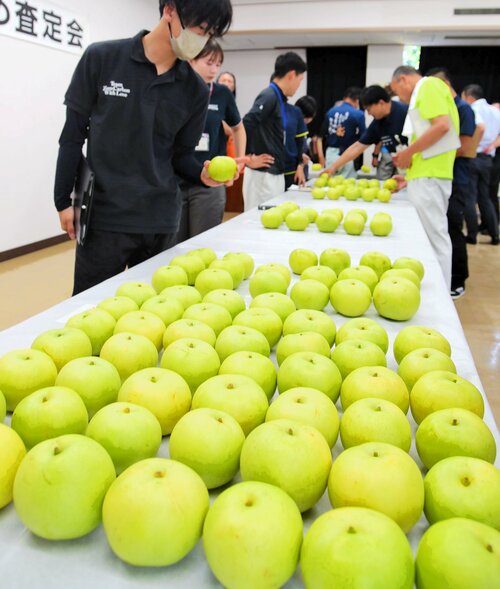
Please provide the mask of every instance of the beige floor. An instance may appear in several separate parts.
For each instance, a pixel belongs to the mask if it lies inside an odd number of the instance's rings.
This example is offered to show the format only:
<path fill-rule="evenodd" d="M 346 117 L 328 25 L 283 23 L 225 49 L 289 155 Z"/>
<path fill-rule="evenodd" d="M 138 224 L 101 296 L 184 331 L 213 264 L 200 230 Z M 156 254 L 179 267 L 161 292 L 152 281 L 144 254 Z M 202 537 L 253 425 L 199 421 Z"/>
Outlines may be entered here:
<path fill-rule="evenodd" d="M 483 242 L 473 246 L 468 246 L 471 275 L 467 283 L 467 294 L 456 302 L 458 312 L 478 370 L 496 420 L 500 425 L 500 248 L 489 245 L 486 237 L 479 237 Z M 71 293 L 74 244 L 68 242 L 37 252 L 0 263 L 0 329 L 4 329 L 29 317 L 69 297 Z"/>

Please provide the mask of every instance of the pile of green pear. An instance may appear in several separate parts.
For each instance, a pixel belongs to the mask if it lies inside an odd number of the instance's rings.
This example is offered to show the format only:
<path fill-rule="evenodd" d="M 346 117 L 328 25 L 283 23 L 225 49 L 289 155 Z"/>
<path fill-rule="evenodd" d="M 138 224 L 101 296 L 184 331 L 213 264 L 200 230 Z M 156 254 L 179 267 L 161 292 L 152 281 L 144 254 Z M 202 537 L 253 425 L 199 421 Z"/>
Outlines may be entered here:
<path fill-rule="evenodd" d="M 304 231 L 314 223 L 318 230 L 323 233 L 334 233 L 341 224 L 346 234 L 353 235 L 362 235 L 368 220 L 368 215 L 365 209 L 353 208 L 344 215 L 342 208 L 335 208 L 325 209 L 319 213 L 312 207 L 301 207 L 293 201 L 286 201 L 262 212 L 260 218 L 262 225 L 268 229 L 277 229 L 285 224 L 291 231 Z M 370 231 L 374 236 L 384 237 L 390 234 L 393 228 L 392 217 L 388 212 L 376 212 L 372 217 L 369 224 Z"/>
<path fill-rule="evenodd" d="M 340 175 L 329 176 L 327 173 L 323 173 L 314 181 L 311 190 L 311 195 L 313 199 L 320 200 L 327 198 L 331 200 L 337 200 L 343 197 L 344 198 L 351 201 L 361 199 L 367 202 L 371 202 L 375 200 L 384 203 L 389 203 L 392 197 L 392 193 L 397 190 L 398 184 L 394 178 L 387 179 L 381 185 L 381 181 L 374 179 L 363 179 L 345 178 Z"/>
<path fill-rule="evenodd" d="M 199 248 L 173 258 L 154 272 L 149 282 L 123 282 L 113 295 L 70 317 L 65 325 L 39 333 L 30 346 L 0 356 L 0 509 L 13 509 L 24 526 L 41 540 L 36 550 L 63 551 L 62 541 L 84 537 L 101 525 L 113 554 L 134 567 L 165 568 L 184 559 L 201 540 L 206 561 L 197 562 L 224 587 L 245 589 L 282 588 L 298 569 L 306 588 L 440 589 L 494 589 L 500 578 L 500 472 L 495 466 L 496 440 L 484 420 L 483 394 L 473 383 L 458 375 L 448 338 L 434 328 L 407 323 L 391 341 L 384 320 L 408 321 L 418 309 L 424 266 L 412 257 L 392 261 L 379 252 L 366 252 L 353 267 L 348 252 L 331 248 L 320 253 L 296 248 L 287 259 L 256 265 L 251 255 L 232 251 L 220 257 L 210 248 Z M 414 558 L 407 535 L 417 524 L 424 531 Z M 372 301 L 382 321 L 363 316 Z M 133 574 L 117 564 L 117 575 Z M 303 515 L 314 520 L 306 532 Z"/>

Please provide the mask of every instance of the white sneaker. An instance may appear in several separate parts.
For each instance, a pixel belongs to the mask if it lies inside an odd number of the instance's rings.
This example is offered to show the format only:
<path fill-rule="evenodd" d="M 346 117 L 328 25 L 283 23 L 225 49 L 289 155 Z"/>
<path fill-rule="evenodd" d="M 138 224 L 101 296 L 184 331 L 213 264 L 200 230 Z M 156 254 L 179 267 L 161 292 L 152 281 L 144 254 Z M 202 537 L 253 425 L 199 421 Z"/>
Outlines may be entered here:
<path fill-rule="evenodd" d="M 457 299 L 465 295 L 465 288 L 463 287 L 457 287 L 456 289 L 452 290 L 451 289 L 450 295 L 453 300 Z"/>

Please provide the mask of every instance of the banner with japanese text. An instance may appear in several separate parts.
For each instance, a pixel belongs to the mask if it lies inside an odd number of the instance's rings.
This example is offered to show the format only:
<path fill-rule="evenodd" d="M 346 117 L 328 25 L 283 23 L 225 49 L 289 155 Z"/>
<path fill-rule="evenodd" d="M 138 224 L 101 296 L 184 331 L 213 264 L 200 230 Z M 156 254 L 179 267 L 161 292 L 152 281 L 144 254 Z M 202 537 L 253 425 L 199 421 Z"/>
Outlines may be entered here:
<path fill-rule="evenodd" d="M 0 33 L 17 39 L 36 43 L 57 49 L 74 53 L 81 54 L 89 42 L 89 27 L 86 19 L 56 5 L 44 0 L 0 0 Z"/>

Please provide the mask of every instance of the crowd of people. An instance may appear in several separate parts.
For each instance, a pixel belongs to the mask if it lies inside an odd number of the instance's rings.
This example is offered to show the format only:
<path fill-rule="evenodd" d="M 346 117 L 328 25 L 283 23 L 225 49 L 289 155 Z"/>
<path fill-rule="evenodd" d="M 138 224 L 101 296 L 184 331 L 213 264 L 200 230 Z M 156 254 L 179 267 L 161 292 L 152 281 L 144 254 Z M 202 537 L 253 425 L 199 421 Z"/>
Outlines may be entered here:
<path fill-rule="evenodd" d="M 373 147 L 372 164 L 380 181 L 395 176 L 416 209 L 440 263 L 444 277 L 454 298 L 463 295 L 468 274 L 466 243 L 476 244 L 479 231 L 490 235 L 492 245 L 499 245 L 498 187 L 500 171 L 500 109 L 486 102 L 480 85 L 467 85 L 458 96 L 447 68 L 441 67 L 422 74 L 410 66 L 397 66 L 388 86 L 348 87 L 343 98 L 326 111 L 319 136 L 308 138 L 308 125 L 319 114 L 314 96 L 303 96 L 293 105 L 289 102 L 300 86 L 308 67 L 300 55 L 290 51 L 277 57 L 269 85 L 260 91 L 249 111 L 242 118 L 236 103 L 236 77 L 230 72 L 220 72 L 225 56 L 216 38 L 224 36 L 232 20 L 231 0 L 159 0 L 160 22 L 151 32 L 143 31 L 131 39 L 89 45 L 76 69 L 65 97 L 66 119 L 60 140 L 55 186 L 55 203 L 63 230 L 75 238 L 74 214 L 71 197 L 85 142 L 89 166 L 96 175 L 91 223 L 85 243 L 76 245 L 74 295 L 222 221 L 226 200 L 226 188 L 243 173 L 243 198 L 245 211 L 285 191 L 293 184 L 305 184 L 311 159 L 318 161 L 327 173 L 357 177 L 356 160 L 369 148 Z M 225 184 L 209 178 L 208 163 L 213 157 L 227 154 L 235 158 L 238 165 L 234 178 Z M 102 80 L 122 81 L 123 92 L 111 92 Z M 373 119 L 367 126 L 365 112 Z"/>

